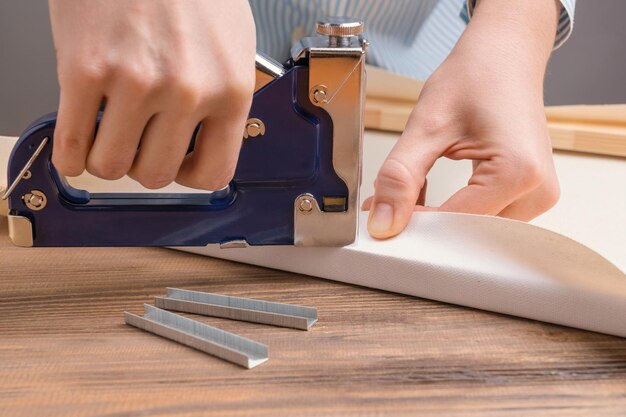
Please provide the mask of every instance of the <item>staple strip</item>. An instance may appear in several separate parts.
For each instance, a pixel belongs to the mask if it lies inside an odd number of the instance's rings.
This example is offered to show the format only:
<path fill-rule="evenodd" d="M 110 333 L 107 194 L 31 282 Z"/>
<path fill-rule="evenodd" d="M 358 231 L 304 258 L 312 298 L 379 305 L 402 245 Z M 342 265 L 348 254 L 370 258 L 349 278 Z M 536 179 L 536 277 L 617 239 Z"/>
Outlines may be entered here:
<path fill-rule="evenodd" d="M 249 369 L 253 368 L 268 360 L 268 346 L 247 338 L 242 337 L 162 309 L 145 304 L 143 317 L 128 312 L 124 313 L 126 324 L 133 326 L 223 359 Z"/>
<path fill-rule="evenodd" d="M 309 330 L 317 321 L 317 310 L 314 308 L 266 301 L 208 293 L 172 288 L 167 288 L 167 298 L 155 297 L 155 305 L 164 309 L 251 322 L 305 330 Z"/>

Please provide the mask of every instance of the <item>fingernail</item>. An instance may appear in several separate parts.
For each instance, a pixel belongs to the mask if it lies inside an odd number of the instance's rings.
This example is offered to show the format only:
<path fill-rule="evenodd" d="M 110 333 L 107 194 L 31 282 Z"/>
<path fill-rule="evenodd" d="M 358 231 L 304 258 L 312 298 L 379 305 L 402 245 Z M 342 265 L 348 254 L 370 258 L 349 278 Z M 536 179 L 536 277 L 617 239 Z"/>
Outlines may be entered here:
<path fill-rule="evenodd" d="M 393 208 L 390 204 L 384 203 L 379 203 L 374 206 L 373 211 L 370 218 L 369 226 L 369 230 L 371 234 L 376 235 L 383 235 L 388 233 L 393 223 Z"/>

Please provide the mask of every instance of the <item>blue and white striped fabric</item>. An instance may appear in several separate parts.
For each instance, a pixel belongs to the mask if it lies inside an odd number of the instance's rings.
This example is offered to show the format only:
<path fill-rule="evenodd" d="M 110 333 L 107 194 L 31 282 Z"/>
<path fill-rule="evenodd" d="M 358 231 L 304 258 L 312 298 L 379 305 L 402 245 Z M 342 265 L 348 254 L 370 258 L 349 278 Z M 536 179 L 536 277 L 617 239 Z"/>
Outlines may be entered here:
<path fill-rule="evenodd" d="M 414 78 L 425 79 L 442 63 L 461 35 L 472 14 L 475 0 L 249 0 L 256 20 L 258 49 L 281 61 L 287 60 L 293 42 L 314 32 L 314 23 L 324 16 L 353 16 L 361 18 L 366 22 L 366 34 L 371 43 L 367 58 L 368 63 Z M 573 25 L 575 0 L 561 0 L 561 9 L 555 43 L 555 48 L 559 47 L 570 35 Z"/>

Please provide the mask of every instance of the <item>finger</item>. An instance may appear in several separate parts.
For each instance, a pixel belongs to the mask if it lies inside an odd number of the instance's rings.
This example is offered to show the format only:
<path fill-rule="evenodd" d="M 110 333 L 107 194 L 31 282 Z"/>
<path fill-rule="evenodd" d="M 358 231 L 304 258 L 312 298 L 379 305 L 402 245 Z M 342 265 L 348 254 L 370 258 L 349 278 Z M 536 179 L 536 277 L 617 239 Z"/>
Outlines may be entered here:
<path fill-rule="evenodd" d="M 439 210 L 443 211 L 476 214 L 497 215 L 506 207 L 532 190 L 540 184 L 542 175 L 536 167 L 529 165 L 525 168 L 498 156 L 488 160 L 479 161 L 467 186 L 458 191 L 440 206 Z"/>
<path fill-rule="evenodd" d="M 524 221 L 529 221 L 544 213 L 553 207 L 559 201 L 560 190 L 556 174 L 553 169 L 553 174 L 548 177 L 540 186 L 526 194 L 526 195 L 510 204 L 501 211 L 498 216 Z"/>
<path fill-rule="evenodd" d="M 426 179 L 425 178 L 424 185 L 420 191 L 419 195 L 416 202 L 416 205 L 421 206 L 425 206 L 425 201 L 427 189 L 428 180 Z M 363 203 L 361 207 L 361 209 L 365 211 L 369 211 L 371 207 L 373 200 L 373 196 L 369 196 L 371 197 L 366 198 Z"/>
<path fill-rule="evenodd" d="M 368 221 L 368 231 L 373 237 L 382 239 L 397 235 L 405 228 L 414 210 L 417 201 L 425 182 L 426 175 L 437 159 L 445 151 L 442 147 L 443 141 L 439 141 L 420 138 L 416 140 L 407 130 L 394 147 L 380 169 L 375 184 L 375 192 Z"/>
<path fill-rule="evenodd" d="M 228 185 L 234 174 L 243 138 L 243 130 L 245 118 L 239 117 L 217 117 L 204 120 L 196 138 L 194 150 L 186 156 L 176 179 L 177 183 L 189 187 L 213 191 L 221 189 Z"/>
<path fill-rule="evenodd" d="M 365 211 L 369 211 L 371 207 L 373 199 L 373 196 L 369 196 L 371 197 L 367 197 L 363 202 L 361 206 L 361 210 Z"/>
<path fill-rule="evenodd" d="M 60 102 L 54 134 L 54 143 L 52 157 L 52 162 L 59 173 L 64 176 L 78 176 L 85 170 L 87 156 L 94 138 L 94 134 L 98 112 L 103 96 L 102 92 L 94 84 L 75 76 L 75 79 L 60 82 L 61 86 Z"/>
<path fill-rule="evenodd" d="M 187 152 L 197 121 L 190 115 L 182 117 L 172 113 L 161 113 L 152 118 L 145 129 L 141 142 L 141 146 L 128 176 L 140 182 L 145 188 L 156 189 L 167 186 L 175 180 Z"/>
<path fill-rule="evenodd" d="M 426 202 L 426 195 L 428 186 L 428 182 L 427 178 L 424 178 L 424 183 L 420 190 L 416 203 L 416 205 L 420 206 L 424 206 Z"/>
<path fill-rule="evenodd" d="M 152 115 L 151 111 L 142 105 L 140 101 L 123 93 L 118 92 L 109 99 L 97 131 L 96 137 L 87 158 L 87 169 L 91 174 L 104 179 L 113 180 L 118 179 L 127 174 L 131 167 L 145 127 Z"/>
<path fill-rule="evenodd" d="M 414 207 L 414 211 L 426 211 L 431 212 L 438 211 L 440 210 L 436 207 L 431 207 L 423 205 L 417 205 Z M 362 206 L 362 210 L 365 211 L 369 211 L 371 207 L 371 204 L 373 200 L 373 197 L 369 197 L 363 202 Z"/>

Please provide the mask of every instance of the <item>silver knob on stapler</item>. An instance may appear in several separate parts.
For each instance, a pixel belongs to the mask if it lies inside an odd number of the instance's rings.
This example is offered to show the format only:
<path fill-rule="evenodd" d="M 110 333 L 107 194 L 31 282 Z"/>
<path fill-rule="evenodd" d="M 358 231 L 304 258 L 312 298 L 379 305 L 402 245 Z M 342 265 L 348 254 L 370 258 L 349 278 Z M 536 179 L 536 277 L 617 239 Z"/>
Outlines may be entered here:
<path fill-rule="evenodd" d="M 349 43 L 350 37 L 361 35 L 364 29 L 364 25 L 363 21 L 349 17 L 329 17 L 319 20 L 316 24 L 316 30 L 318 34 L 328 36 L 331 46 L 345 46 Z"/>

